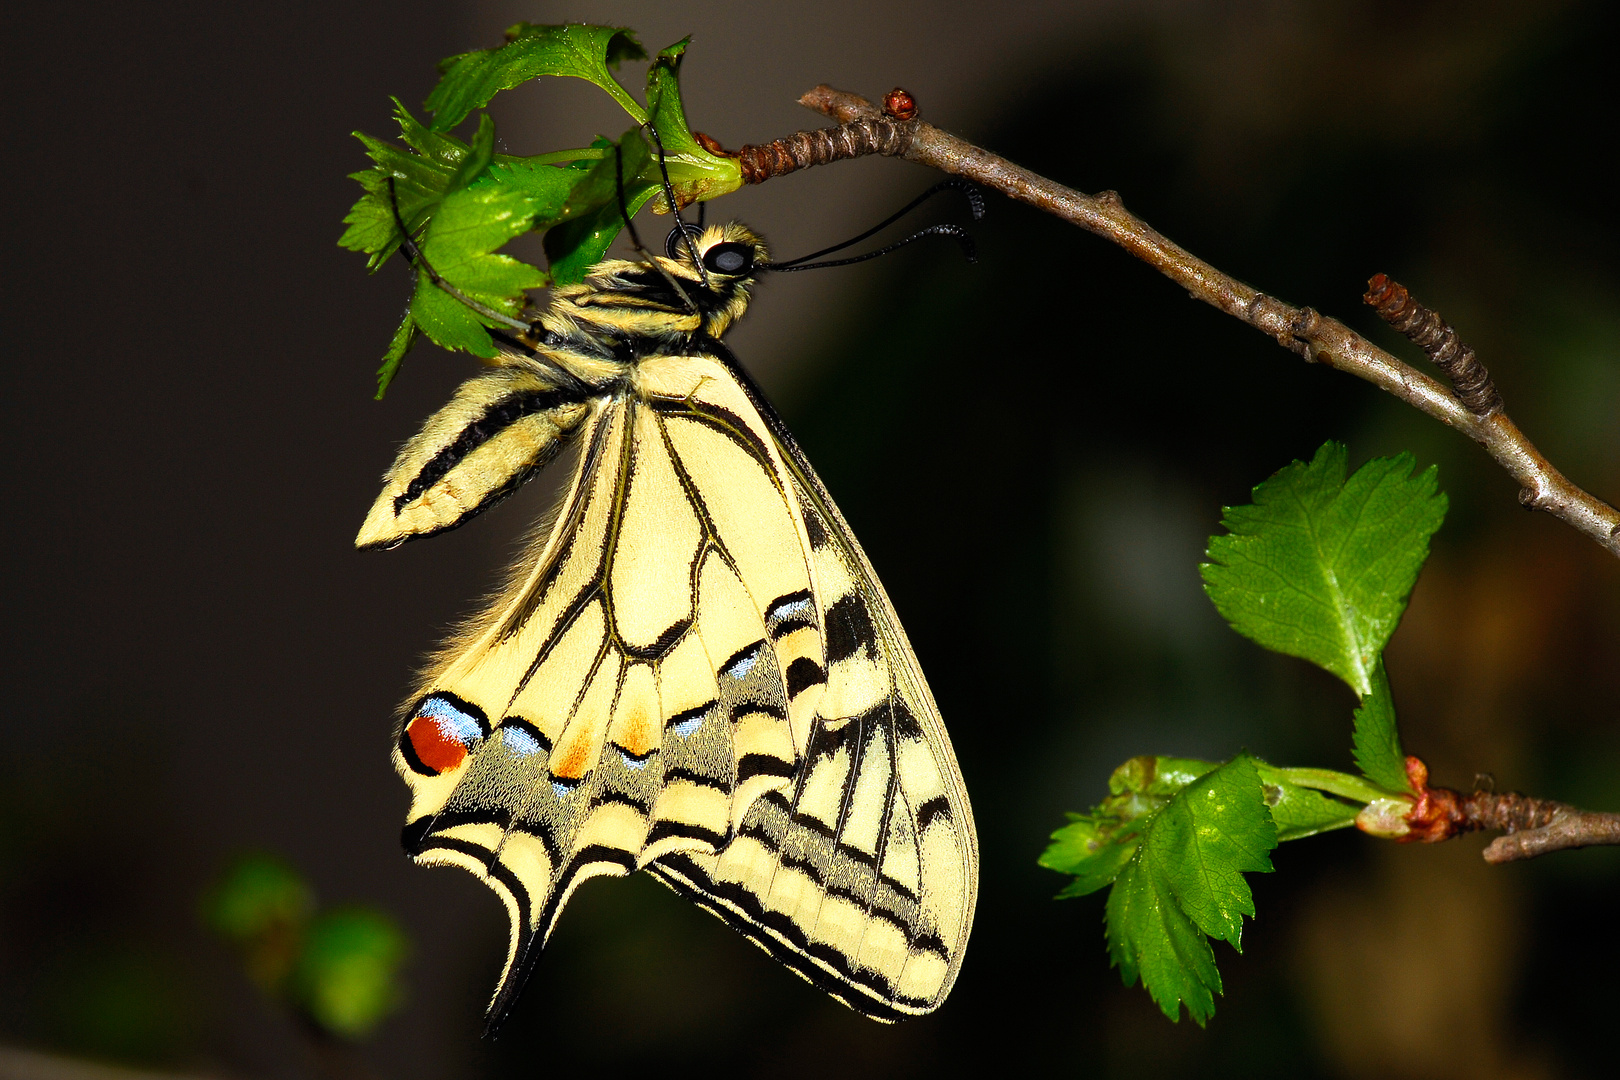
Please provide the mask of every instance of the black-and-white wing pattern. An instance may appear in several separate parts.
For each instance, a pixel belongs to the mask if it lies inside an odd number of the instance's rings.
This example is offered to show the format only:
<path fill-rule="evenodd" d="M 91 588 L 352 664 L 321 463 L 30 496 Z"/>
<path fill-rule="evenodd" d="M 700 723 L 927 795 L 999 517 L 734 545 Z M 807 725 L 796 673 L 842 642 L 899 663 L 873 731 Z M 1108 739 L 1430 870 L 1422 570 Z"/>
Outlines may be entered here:
<path fill-rule="evenodd" d="M 513 922 L 509 953 L 490 1011 L 494 1022 L 510 1007 L 571 893 L 585 879 L 643 869 L 716 914 L 805 978 L 866 1015 L 889 1021 L 937 1008 L 957 977 L 976 896 L 977 844 L 965 791 L 942 722 L 888 599 L 814 471 L 720 346 L 638 356 L 620 377 L 567 391 L 520 355 L 469 383 L 402 453 L 361 536 L 363 546 L 382 546 L 453 525 L 497 498 L 571 439 L 579 452 L 557 515 L 497 603 L 449 645 L 427 674 L 396 744 L 396 763 L 414 791 L 404 842 L 418 863 L 465 866 L 502 896 Z"/>

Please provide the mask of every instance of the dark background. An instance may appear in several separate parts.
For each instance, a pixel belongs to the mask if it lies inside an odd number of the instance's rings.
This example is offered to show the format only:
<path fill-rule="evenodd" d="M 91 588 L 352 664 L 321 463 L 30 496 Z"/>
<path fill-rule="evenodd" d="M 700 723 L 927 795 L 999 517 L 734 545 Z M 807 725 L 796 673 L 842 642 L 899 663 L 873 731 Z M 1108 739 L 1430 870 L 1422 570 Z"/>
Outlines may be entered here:
<path fill-rule="evenodd" d="M 385 1077 L 505 1077 L 577 1070 L 909 1076 L 1011 1070 L 1110 1076 L 1604 1076 L 1612 1066 L 1620 860 L 1601 850 L 1491 870 L 1472 841 L 1408 849 L 1344 833 L 1287 846 L 1254 884 L 1259 911 L 1241 957 L 1217 945 L 1227 990 L 1208 1029 L 1171 1024 L 1106 966 L 1099 897 L 1052 903 L 1060 879 L 1033 864 L 1049 831 L 1099 798 L 1110 768 L 1140 751 L 1225 757 L 1242 747 L 1281 763 L 1348 768 L 1349 692 L 1304 664 L 1265 654 L 1226 629 L 1201 594 L 1195 565 L 1224 503 L 1329 437 L 1348 441 L 1354 462 L 1406 449 L 1439 468 L 1453 507 L 1388 659 L 1407 746 L 1453 787 L 1491 771 L 1500 787 L 1620 809 L 1620 565 L 1557 521 L 1519 510 L 1511 482 L 1468 441 L 1347 376 L 1307 365 L 1072 226 L 992 198 L 975 266 L 923 245 L 871 265 L 768 282 L 733 343 L 781 405 L 884 577 L 947 718 L 979 820 L 983 883 L 972 947 L 952 999 L 935 1016 L 890 1028 L 863 1021 L 793 978 L 717 922 L 642 877 L 590 885 L 575 898 L 505 1036 L 479 1041 L 480 1012 L 505 949 L 505 913 L 467 874 L 415 870 L 396 848 L 406 796 L 387 759 L 393 712 L 415 662 L 494 582 L 541 498 L 526 495 L 467 529 L 385 554 L 356 555 L 351 540 L 394 449 L 472 368 L 470 359 L 419 349 L 384 403 L 371 401 L 372 373 L 408 290 L 397 266 L 373 278 L 334 242 L 365 161 L 350 129 L 390 135 L 388 93 L 418 106 L 443 55 L 493 45 L 514 20 L 622 22 L 652 50 L 693 32 L 684 78 L 691 122 L 732 146 L 819 124 L 793 100 L 821 80 L 876 96 L 904 84 L 933 121 L 1079 189 L 1112 188 L 1159 230 L 1261 288 L 1341 317 L 1407 357 L 1415 354 L 1360 307 L 1365 277 L 1387 270 L 1448 316 L 1491 367 L 1516 419 L 1572 478 L 1612 500 L 1620 495 L 1620 289 L 1612 153 L 1619 39 L 1602 3 L 835 3 L 817 5 L 606 3 L 36 5 L 6 14 L 7 143 L 3 338 L 5 704 L 0 762 L 0 1043 L 212 1075 L 292 1078 L 315 1068 L 309 1046 L 200 925 L 198 900 L 228 858 L 248 848 L 280 852 L 329 900 L 390 910 L 411 933 L 410 1002 L 360 1052 Z M 935 178 L 908 163 L 871 159 L 786 178 L 718 202 L 794 255 L 854 233 Z M 554 80 L 504 96 L 495 109 L 504 150 L 533 154 L 623 130 L 611 104 L 584 83 Z"/>

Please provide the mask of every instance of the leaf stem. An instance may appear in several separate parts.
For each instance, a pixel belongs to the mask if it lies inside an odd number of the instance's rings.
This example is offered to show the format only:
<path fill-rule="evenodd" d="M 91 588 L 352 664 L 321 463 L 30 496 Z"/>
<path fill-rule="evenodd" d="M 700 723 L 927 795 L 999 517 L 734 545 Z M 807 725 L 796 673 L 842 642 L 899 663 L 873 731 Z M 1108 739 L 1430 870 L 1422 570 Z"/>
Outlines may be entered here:
<path fill-rule="evenodd" d="M 1389 797 L 1391 793 L 1365 779 L 1349 774 L 1326 769 L 1308 768 L 1280 768 L 1275 770 L 1283 780 L 1298 786 L 1322 791 L 1357 803 L 1366 804 L 1378 799 Z"/>

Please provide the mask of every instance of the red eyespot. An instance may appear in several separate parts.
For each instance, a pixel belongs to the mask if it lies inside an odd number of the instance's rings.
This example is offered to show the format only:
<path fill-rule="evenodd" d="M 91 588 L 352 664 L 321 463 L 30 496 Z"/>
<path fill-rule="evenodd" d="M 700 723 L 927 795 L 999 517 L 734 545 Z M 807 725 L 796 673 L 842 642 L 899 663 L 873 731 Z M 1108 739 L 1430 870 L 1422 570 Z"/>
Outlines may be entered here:
<path fill-rule="evenodd" d="M 417 762 L 436 775 L 457 767 L 466 757 L 466 748 L 439 718 L 418 715 L 407 727 L 405 733 Z"/>
<path fill-rule="evenodd" d="M 413 771 L 423 775 L 438 775 L 459 767 L 488 734 L 488 724 L 481 711 L 475 706 L 441 693 L 427 697 L 418 706 L 414 716 L 401 733 L 400 746 L 402 754 Z"/>

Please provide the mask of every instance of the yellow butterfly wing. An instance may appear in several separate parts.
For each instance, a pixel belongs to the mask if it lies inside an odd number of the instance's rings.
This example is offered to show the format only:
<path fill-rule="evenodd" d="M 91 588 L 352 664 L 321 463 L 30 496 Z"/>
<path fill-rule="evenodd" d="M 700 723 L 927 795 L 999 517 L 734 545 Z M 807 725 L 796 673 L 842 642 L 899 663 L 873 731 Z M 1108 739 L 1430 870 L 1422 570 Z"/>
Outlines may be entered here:
<path fill-rule="evenodd" d="M 746 935 L 789 967 L 861 1012 L 885 1020 L 935 1009 L 953 984 L 967 939 L 976 891 L 977 854 L 970 809 L 942 724 L 890 605 L 838 511 L 789 436 L 728 357 L 674 354 L 641 360 L 627 389 L 584 398 L 551 387 L 519 360 L 470 382 L 401 454 L 361 538 L 376 547 L 457 524 L 572 440 L 579 444 L 573 475 L 553 523 L 536 540 L 503 597 L 449 645 L 426 675 L 396 744 L 395 763 L 414 791 L 404 842 L 418 863 L 460 865 L 487 882 L 506 902 L 514 932 L 490 1013 L 493 1024 L 509 1009 L 568 898 L 583 880 L 645 868 Z"/>

